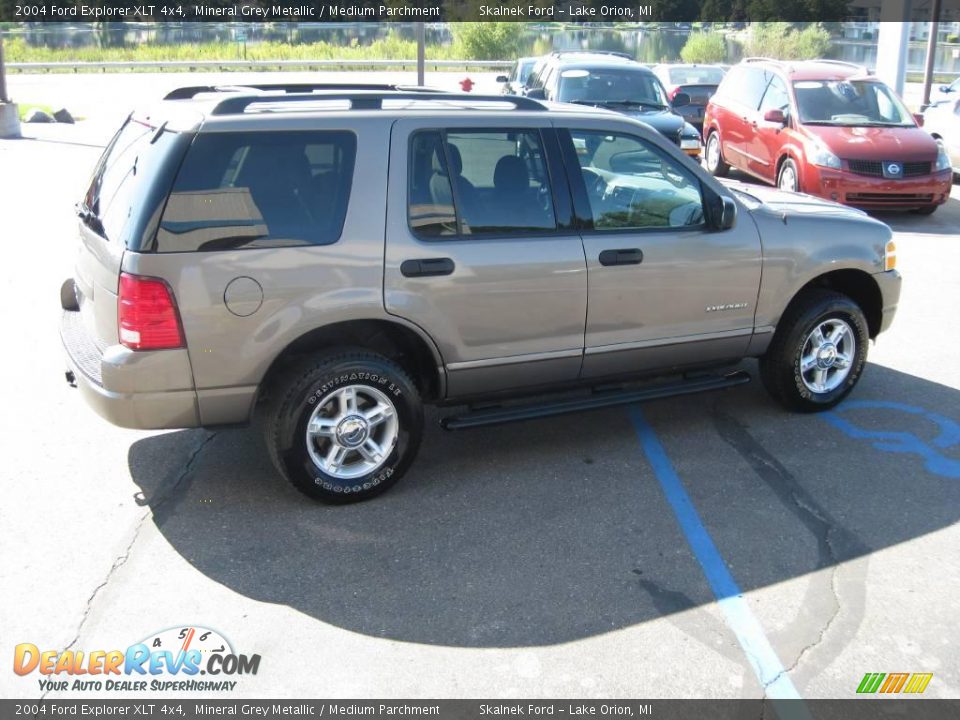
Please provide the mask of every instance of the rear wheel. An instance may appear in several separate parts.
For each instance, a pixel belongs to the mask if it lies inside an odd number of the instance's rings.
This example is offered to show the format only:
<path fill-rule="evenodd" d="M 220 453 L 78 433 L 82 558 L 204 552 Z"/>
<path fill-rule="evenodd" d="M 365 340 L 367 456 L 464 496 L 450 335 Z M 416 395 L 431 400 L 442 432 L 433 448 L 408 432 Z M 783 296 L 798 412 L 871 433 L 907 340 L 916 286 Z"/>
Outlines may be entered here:
<path fill-rule="evenodd" d="M 791 192 L 798 192 L 800 188 L 799 175 L 796 165 L 792 159 L 787 158 L 783 162 L 780 168 L 778 175 L 777 185 L 779 189 Z"/>
<path fill-rule="evenodd" d="M 423 420 L 422 406 L 415 386 L 402 369 L 383 356 L 361 351 L 345 351 L 306 361 L 288 372 L 287 379 L 279 384 L 273 407 L 267 408 L 266 439 L 274 464 L 293 486 L 308 496 L 328 503 L 344 503 L 367 499 L 383 492 L 399 480 L 414 459 L 420 442 Z"/>
<path fill-rule="evenodd" d="M 726 177 L 731 167 L 723 161 L 719 137 L 719 132 L 715 130 L 708 135 L 705 151 L 705 161 L 707 170 L 713 175 L 719 177 Z"/>
<path fill-rule="evenodd" d="M 857 383 L 866 361 L 869 338 L 866 320 L 860 307 L 846 295 L 823 289 L 811 289 L 798 296 L 781 319 L 770 347 L 760 362 L 761 378 L 770 394 L 788 408 L 803 412 L 813 412 L 831 408 L 844 399 Z"/>

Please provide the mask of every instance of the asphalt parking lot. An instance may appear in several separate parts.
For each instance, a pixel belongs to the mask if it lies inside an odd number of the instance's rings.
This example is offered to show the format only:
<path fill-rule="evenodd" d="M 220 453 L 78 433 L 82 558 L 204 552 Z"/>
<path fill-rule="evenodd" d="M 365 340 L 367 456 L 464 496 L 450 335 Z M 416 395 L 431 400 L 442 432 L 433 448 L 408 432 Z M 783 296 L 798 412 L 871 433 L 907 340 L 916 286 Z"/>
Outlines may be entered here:
<path fill-rule="evenodd" d="M 105 140 L 95 122 L 28 130 L 26 139 L 0 142 L 0 235 L 3 239 L 4 373 L 5 502 L 0 505 L 0 623 L 6 657 L 15 643 L 88 650 L 122 648 L 165 628 L 193 625 L 218 629 L 239 651 L 263 656 L 258 675 L 240 679 L 235 697 L 763 697 L 851 697 L 866 672 L 932 672 L 926 697 L 960 697 L 960 654 L 956 625 L 960 578 L 960 345 L 956 312 L 960 299 L 960 193 L 930 218 L 898 213 L 881 217 L 895 228 L 904 290 L 895 326 L 870 349 L 870 365 L 853 396 L 831 414 L 791 416 L 772 403 L 758 382 L 722 392 L 460 433 L 443 432 L 433 411 L 416 466 L 385 496 L 361 505 L 333 508 L 308 502 L 275 474 L 256 429 L 139 432 L 114 428 L 95 416 L 65 383 L 57 328 L 59 283 L 71 273 L 75 236 L 72 206 Z M 0 673 L 0 696 L 30 698 L 42 696 L 36 678 Z"/>

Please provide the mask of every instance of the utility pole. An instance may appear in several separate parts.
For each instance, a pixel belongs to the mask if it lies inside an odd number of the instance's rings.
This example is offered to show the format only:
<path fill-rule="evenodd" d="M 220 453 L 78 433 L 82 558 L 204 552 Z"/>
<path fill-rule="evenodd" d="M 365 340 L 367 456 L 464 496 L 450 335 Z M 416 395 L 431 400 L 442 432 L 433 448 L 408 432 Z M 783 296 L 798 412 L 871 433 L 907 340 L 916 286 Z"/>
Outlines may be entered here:
<path fill-rule="evenodd" d="M 5 69 L 3 49 L 3 30 L 0 26 L 0 103 L 9 103 L 9 98 L 7 94 L 5 73 Z"/>
<path fill-rule="evenodd" d="M 417 51 L 417 86 L 425 86 L 425 24 L 422 22 L 415 23 L 416 29 Z"/>
<path fill-rule="evenodd" d="M 20 137 L 20 124 L 17 106 L 10 101 L 7 91 L 3 50 L 3 31 L 0 27 L 0 138 Z"/>
<path fill-rule="evenodd" d="M 921 106 L 921 111 L 925 110 L 930 104 L 931 87 L 932 83 L 938 42 L 939 20 L 942 0 L 932 0 L 930 29 L 928 38 L 924 78 L 923 100 Z"/>

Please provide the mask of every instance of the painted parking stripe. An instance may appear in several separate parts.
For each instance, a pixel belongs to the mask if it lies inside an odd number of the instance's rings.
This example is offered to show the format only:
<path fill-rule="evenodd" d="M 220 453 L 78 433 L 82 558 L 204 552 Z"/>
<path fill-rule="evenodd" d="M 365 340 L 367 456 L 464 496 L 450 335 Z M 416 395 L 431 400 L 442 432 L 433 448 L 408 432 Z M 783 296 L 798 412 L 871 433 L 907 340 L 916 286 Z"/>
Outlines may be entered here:
<path fill-rule="evenodd" d="M 663 447 L 638 406 L 631 406 L 629 413 L 644 452 L 687 540 L 704 573 L 730 628 L 736 636 L 767 697 L 776 700 L 799 700 L 800 696 L 760 626 L 698 514 Z M 810 718 L 805 706 L 792 704 L 777 709 L 781 717 Z"/>

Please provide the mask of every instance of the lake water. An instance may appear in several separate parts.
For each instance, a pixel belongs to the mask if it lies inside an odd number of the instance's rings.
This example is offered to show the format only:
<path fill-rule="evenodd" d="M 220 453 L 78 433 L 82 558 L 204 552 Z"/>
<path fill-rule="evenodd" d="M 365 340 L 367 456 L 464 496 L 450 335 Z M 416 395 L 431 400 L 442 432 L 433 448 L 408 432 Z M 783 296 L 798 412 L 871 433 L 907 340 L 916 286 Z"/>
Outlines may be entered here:
<path fill-rule="evenodd" d="M 177 24 L 156 23 L 136 25 L 131 24 L 104 23 L 71 26 L 59 24 L 37 25 L 7 31 L 9 35 L 23 37 L 32 45 L 60 48 L 96 46 L 115 47 L 143 44 L 157 45 L 235 40 L 237 31 L 244 33 L 248 44 L 265 40 L 282 41 L 297 44 L 323 41 L 338 44 L 356 43 L 364 45 L 393 33 L 410 40 L 414 39 L 414 25 L 401 23 L 267 24 L 189 23 Z M 645 63 L 676 62 L 689 33 L 666 24 L 658 29 L 625 30 L 584 26 L 571 29 L 558 30 L 529 26 L 524 30 L 520 51 L 520 55 L 538 55 L 554 50 L 588 49 L 624 52 Z M 835 41 L 827 55 L 832 58 L 875 67 L 877 50 L 875 41 Z M 960 74 L 960 45 L 940 46 L 936 63 L 937 72 Z M 924 65 L 926 48 L 924 43 L 911 43 L 908 56 L 908 70 L 921 73 Z M 427 28 L 427 43 L 444 44 L 453 41 L 447 26 L 430 24 Z M 736 40 L 728 35 L 726 63 L 734 63 L 741 59 L 744 47 Z"/>

